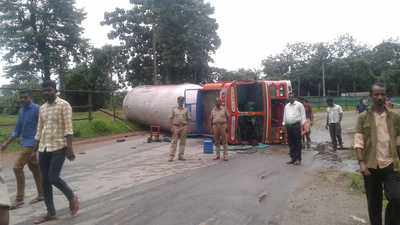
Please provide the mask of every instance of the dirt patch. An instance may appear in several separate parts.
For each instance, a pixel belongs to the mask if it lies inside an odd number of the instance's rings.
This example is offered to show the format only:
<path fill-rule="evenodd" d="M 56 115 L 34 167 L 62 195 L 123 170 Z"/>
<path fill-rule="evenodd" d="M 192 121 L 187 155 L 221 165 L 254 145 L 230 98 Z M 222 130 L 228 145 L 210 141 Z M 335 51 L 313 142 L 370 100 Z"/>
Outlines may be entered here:
<path fill-rule="evenodd" d="M 366 200 L 365 196 L 360 191 L 351 189 L 352 181 L 349 176 L 345 173 L 332 170 L 324 170 L 320 171 L 314 171 L 306 175 L 306 177 L 290 198 L 289 207 L 280 224 L 291 225 L 308 225 L 312 224 L 319 225 L 356 225 L 367 224 L 368 218 Z"/>
<path fill-rule="evenodd" d="M 288 206 L 288 210 L 284 213 L 279 224 L 290 225 L 355 225 L 368 224 L 368 216 L 366 198 L 363 192 L 363 182 L 362 177 L 357 174 L 358 165 L 354 158 L 354 151 L 349 147 L 352 145 L 354 130 L 357 114 L 350 112 L 345 112 L 342 123 L 342 136 L 346 149 L 334 151 L 330 143 L 329 133 L 325 128 L 325 114 L 316 114 L 315 122 L 312 133 L 314 142 L 311 150 L 314 154 L 314 163 L 317 167 L 306 174 L 304 178 L 296 190 L 291 195 Z"/>

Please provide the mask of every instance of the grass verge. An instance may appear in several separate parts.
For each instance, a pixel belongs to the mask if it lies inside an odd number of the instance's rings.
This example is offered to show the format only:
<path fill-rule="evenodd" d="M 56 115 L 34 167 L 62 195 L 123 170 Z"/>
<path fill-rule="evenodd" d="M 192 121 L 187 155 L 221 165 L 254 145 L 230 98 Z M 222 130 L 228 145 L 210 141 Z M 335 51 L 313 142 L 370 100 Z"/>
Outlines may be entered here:
<path fill-rule="evenodd" d="M 365 190 L 363 178 L 359 173 L 346 173 L 345 176 L 346 177 L 349 179 L 350 183 L 350 189 L 355 192 L 365 194 Z M 384 208 L 386 208 L 388 201 L 384 195 L 383 204 Z"/>
<path fill-rule="evenodd" d="M 121 121 L 117 120 L 113 121 L 113 118 L 100 112 L 93 112 L 93 121 L 85 120 L 73 121 L 74 129 L 74 137 L 77 139 L 83 139 L 99 137 L 131 132 L 132 131 L 139 130 L 140 128 L 137 124 L 131 123 L 126 124 Z M 13 130 L 15 126 L 5 126 L 0 128 L 0 143 L 2 143 L 9 137 Z M 16 120 L 16 116 L 0 115 L 0 124 L 15 124 Z M 20 148 L 18 141 L 14 141 L 7 149 L 8 152 L 14 152 L 19 150 Z M 74 113 L 73 115 L 75 119 L 80 118 L 87 118 L 89 114 L 85 113 Z"/>

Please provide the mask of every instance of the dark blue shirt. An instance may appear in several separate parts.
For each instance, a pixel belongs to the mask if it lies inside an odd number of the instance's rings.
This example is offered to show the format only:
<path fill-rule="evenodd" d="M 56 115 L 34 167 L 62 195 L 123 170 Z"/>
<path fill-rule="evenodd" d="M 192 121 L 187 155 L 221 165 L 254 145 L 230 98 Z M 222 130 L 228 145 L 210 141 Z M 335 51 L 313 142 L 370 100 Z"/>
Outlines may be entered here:
<path fill-rule="evenodd" d="M 31 105 L 21 107 L 19 111 L 19 113 L 16 126 L 14 131 L 12 134 L 12 138 L 20 138 L 20 142 L 22 147 L 33 147 L 35 142 L 34 138 L 36 134 L 38 121 L 39 111 L 39 106 L 33 103 L 29 104 Z"/>
<path fill-rule="evenodd" d="M 362 103 L 359 103 L 356 108 L 357 108 L 358 113 L 361 113 L 367 110 L 367 106 Z"/>

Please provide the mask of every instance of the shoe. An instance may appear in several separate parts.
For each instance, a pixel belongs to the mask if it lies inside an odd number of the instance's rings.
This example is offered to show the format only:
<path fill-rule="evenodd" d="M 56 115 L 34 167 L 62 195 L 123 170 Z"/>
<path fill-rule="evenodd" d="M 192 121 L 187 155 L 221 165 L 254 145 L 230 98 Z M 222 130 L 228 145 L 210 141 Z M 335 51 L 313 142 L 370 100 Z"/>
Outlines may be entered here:
<path fill-rule="evenodd" d="M 301 165 L 301 161 L 299 160 L 298 160 L 293 163 L 293 164 L 298 166 Z"/>
<path fill-rule="evenodd" d="M 15 200 L 11 206 L 10 205 L 9 210 L 14 210 L 20 208 L 24 205 L 24 201 L 22 200 Z"/>
<path fill-rule="evenodd" d="M 33 204 L 37 203 L 41 201 L 44 201 L 44 197 L 42 196 L 37 196 L 37 197 L 33 199 L 28 203 L 32 205 Z"/>
<path fill-rule="evenodd" d="M 177 159 L 181 161 L 186 161 L 186 159 L 182 157 L 181 157 Z"/>
<path fill-rule="evenodd" d="M 167 161 L 169 162 L 173 162 L 175 160 L 171 158 Z"/>
<path fill-rule="evenodd" d="M 228 161 L 228 159 L 229 158 L 225 157 L 224 156 L 223 161 Z"/>
<path fill-rule="evenodd" d="M 45 215 L 37 219 L 32 223 L 36 224 L 40 224 L 55 220 L 57 220 L 57 217 L 56 216 L 52 216 L 47 214 L 48 215 Z"/>
<path fill-rule="evenodd" d="M 294 164 L 296 162 L 293 160 L 289 161 L 285 164 L 291 165 L 289 164 Z"/>
<path fill-rule="evenodd" d="M 77 195 L 76 196 L 75 194 L 73 199 L 70 203 L 70 212 L 71 216 L 76 216 L 78 213 L 80 208 L 80 204 L 79 199 Z"/>
<path fill-rule="evenodd" d="M 213 160 L 220 160 L 220 156 L 215 156 L 217 157 L 213 158 Z"/>

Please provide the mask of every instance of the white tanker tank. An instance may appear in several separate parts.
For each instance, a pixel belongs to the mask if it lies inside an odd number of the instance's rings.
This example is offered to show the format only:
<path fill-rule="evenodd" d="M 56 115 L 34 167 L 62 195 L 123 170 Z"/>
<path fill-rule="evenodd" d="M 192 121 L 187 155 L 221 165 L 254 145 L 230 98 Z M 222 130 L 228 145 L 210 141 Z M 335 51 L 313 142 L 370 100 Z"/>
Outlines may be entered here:
<path fill-rule="evenodd" d="M 195 106 L 197 98 L 197 90 L 201 89 L 201 86 L 193 84 L 181 84 L 179 85 L 149 85 L 136 87 L 129 91 L 123 102 L 123 109 L 127 119 L 148 125 L 156 125 L 161 126 L 162 129 L 166 130 L 170 130 L 170 120 L 169 118 L 171 114 L 172 108 L 177 106 L 177 98 L 180 96 L 185 96 L 186 103 L 189 108 L 191 119 L 196 116 Z M 191 122 L 190 128 L 193 132 L 195 124 Z M 193 107 L 190 106 L 192 102 Z"/>

